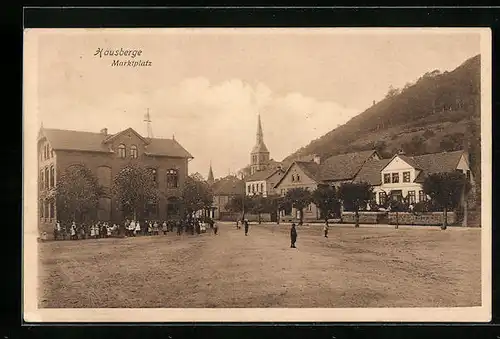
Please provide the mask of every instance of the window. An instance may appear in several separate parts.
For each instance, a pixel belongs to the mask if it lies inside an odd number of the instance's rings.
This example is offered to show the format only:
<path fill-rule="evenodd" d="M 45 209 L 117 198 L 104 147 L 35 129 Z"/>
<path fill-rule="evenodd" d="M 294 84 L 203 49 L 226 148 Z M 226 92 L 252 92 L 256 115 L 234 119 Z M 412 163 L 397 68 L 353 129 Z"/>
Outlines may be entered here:
<path fill-rule="evenodd" d="M 411 204 L 415 204 L 416 202 L 416 196 L 415 191 L 408 191 L 408 202 Z"/>
<path fill-rule="evenodd" d="M 45 188 L 48 189 L 49 187 L 49 169 L 46 167 L 44 170 L 44 176 Z"/>
<path fill-rule="evenodd" d="M 50 188 L 53 188 L 55 185 L 55 173 L 54 168 L 52 165 L 50 168 Z"/>
<path fill-rule="evenodd" d="M 312 204 L 309 204 L 307 207 L 307 211 L 310 212 L 312 211 Z"/>
<path fill-rule="evenodd" d="M 40 170 L 40 175 L 39 182 L 40 190 L 43 190 L 44 186 L 44 170 L 42 170 L 44 169 Z"/>
<path fill-rule="evenodd" d="M 52 201 L 50 202 L 49 203 L 49 218 L 51 219 L 55 217 L 54 212 L 54 202 Z"/>
<path fill-rule="evenodd" d="M 467 170 L 466 175 L 468 181 L 472 180 L 471 179 L 471 171 L 469 170 Z"/>
<path fill-rule="evenodd" d="M 255 184 L 252 184 L 252 193 L 255 193 Z"/>
<path fill-rule="evenodd" d="M 39 214 L 40 212 L 40 218 L 44 218 L 44 206 L 43 202 L 40 202 L 40 206 L 39 204 L 40 209 Z"/>
<path fill-rule="evenodd" d="M 285 194 L 285 189 L 281 189 L 281 195 L 284 196 Z"/>
<path fill-rule="evenodd" d="M 264 192 L 264 185 L 262 182 L 260 185 L 260 191 L 263 192 Z"/>
<path fill-rule="evenodd" d="M 387 200 L 387 196 L 386 192 L 379 192 L 379 204 L 381 205 L 385 205 L 385 204 Z"/>
<path fill-rule="evenodd" d="M 251 193 L 251 185 L 248 185 L 247 189 L 248 187 L 248 193 Z"/>
<path fill-rule="evenodd" d="M 126 156 L 126 149 L 125 145 L 121 144 L 118 147 L 118 154 L 120 158 L 125 158 Z"/>
<path fill-rule="evenodd" d="M 387 174 L 384 174 L 384 184 L 391 183 L 391 177 L 389 173 L 385 173 Z"/>
<path fill-rule="evenodd" d="M 423 202 L 427 200 L 427 199 L 426 195 L 425 195 L 423 190 L 419 190 L 419 202 Z"/>
<path fill-rule="evenodd" d="M 300 180 L 300 176 L 301 175 L 297 174 L 296 179 L 297 182 L 301 181 Z"/>
<path fill-rule="evenodd" d="M 392 183 L 399 183 L 399 173 L 392 173 Z"/>
<path fill-rule="evenodd" d="M 133 145 L 132 144 L 130 151 L 130 157 L 134 159 L 136 159 L 138 156 L 138 151 L 137 146 Z"/>
<path fill-rule="evenodd" d="M 166 178 L 167 188 L 177 188 L 178 186 L 178 171 L 174 169 L 171 169 L 167 170 Z"/>
<path fill-rule="evenodd" d="M 295 176 L 296 175 L 292 174 L 292 182 L 295 182 Z"/>
<path fill-rule="evenodd" d="M 47 218 L 49 217 L 49 207 L 47 202 L 45 200 L 44 203 L 44 217 Z"/>
<path fill-rule="evenodd" d="M 151 168 L 150 171 L 151 176 L 152 180 L 156 185 L 157 183 L 157 170 L 153 168 Z"/>
<path fill-rule="evenodd" d="M 175 197 L 171 197 L 167 199 L 167 215 L 169 216 L 174 215 L 178 215 L 180 210 L 179 201 L 179 199 Z"/>
<path fill-rule="evenodd" d="M 403 182 L 408 183 L 410 182 L 410 172 L 408 171 L 404 172 L 403 173 Z"/>

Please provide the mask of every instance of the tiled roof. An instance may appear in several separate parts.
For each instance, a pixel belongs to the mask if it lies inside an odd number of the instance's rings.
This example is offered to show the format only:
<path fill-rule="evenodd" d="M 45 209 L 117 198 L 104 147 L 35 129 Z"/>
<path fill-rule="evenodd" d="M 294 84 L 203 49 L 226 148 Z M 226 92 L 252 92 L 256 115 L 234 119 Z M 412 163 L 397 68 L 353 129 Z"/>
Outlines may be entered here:
<path fill-rule="evenodd" d="M 269 152 L 264 142 L 262 142 L 264 141 L 260 142 L 254 146 L 251 153 L 269 153 Z"/>
<path fill-rule="evenodd" d="M 258 181 L 262 181 L 267 179 L 270 177 L 280 169 L 273 167 L 265 170 L 258 171 L 246 178 L 245 177 L 245 182 Z"/>
<path fill-rule="evenodd" d="M 111 152 L 108 145 L 102 142 L 106 139 L 108 141 L 111 135 L 105 135 L 101 133 L 55 129 L 47 129 L 43 128 L 42 133 L 50 143 L 52 148 L 56 150 L 71 150 L 93 152 Z M 147 146 L 146 151 L 147 155 L 166 156 L 192 158 L 192 155 L 181 146 L 176 140 L 170 139 L 165 139 L 153 138 Z"/>
<path fill-rule="evenodd" d="M 381 173 L 382 169 L 393 159 L 382 159 L 380 160 L 372 159 L 367 161 L 355 177 L 354 182 L 367 182 L 374 186 L 382 185 Z"/>
<path fill-rule="evenodd" d="M 375 151 L 372 150 L 368 151 L 364 151 L 331 156 L 323 162 L 320 167 L 319 178 L 324 181 L 331 181 L 348 180 L 353 179 L 367 160 L 372 156 Z"/>
<path fill-rule="evenodd" d="M 417 156 L 412 157 L 416 164 L 423 170 L 415 180 L 415 182 L 422 182 L 425 180 L 425 176 L 433 173 L 444 172 L 451 172 L 455 170 L 459 162 L 462 155 L 464 155 L 464 150 L 459 150 L 459 151 L 428 154 Z"/>
<path fill-rule="evenodd" d="M 236 195 L 241 194 L 241 195 L 245 194 L 245 184 L 243 180 L 241 180 L 234 176 L 229 176 L 218 180 L 212 185 L 213 195 Z"/>
<path fill-rule="evenodd" d="M 321 170 L 321 165 L 311 161 L 307 162 L 303 161 L 296 161 L 295 163 L 298 167 L 302 169 L 302 170 L 307 176 L 316 181 L 321 181 L 319 174 Z"/>

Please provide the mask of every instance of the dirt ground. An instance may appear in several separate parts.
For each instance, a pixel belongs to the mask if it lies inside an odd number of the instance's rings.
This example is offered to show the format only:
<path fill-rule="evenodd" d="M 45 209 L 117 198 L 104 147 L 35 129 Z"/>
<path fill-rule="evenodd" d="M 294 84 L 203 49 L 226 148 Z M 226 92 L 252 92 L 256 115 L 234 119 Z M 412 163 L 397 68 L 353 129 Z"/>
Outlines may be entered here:
<path fill-rule="evenodd" d="M 220 235 L 205 234 L 176 236 L 174 232 L 159 236 L 73 241 L 53 241 L 39 244 L 39 308 L 115 308 L 270 307 L 326 307 L 330 308 L 351 307 L 454 307 L 481 306 L 480 247 L 480 229 L 452 228 L 442 232 L 439 228 L 406 228 L 334 226 L 330 228 L 329 238 L 322 237 L 322 225 L 298 227 L 297 249 L 290 248 L 289 225 L 251 225 L 249 235 L 245 237 L 243 229 L 237 230 L 233 224 L 220 224 Z"/>

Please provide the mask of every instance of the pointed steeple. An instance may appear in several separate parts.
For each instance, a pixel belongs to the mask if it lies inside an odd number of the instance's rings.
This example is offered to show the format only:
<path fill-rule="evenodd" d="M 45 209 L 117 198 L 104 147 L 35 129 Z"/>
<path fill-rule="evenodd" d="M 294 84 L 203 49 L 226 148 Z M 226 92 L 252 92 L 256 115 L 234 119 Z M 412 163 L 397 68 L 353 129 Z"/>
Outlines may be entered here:
<path fill-rule="evenodd" d="M 213 171 L 212 169 L 212 165 L 210 161 L 210 164 L 208 176 L 207 181 L 209 184 L 213 184 L 215 180 L 214 179 Z"/>
<path fill-rule="evenodd" d="M 256 138 L 256 144 L 264 143 L 263 142 L 263 134 L 260 115 L 259 113 L 258 118 L 258 122 Z"/>

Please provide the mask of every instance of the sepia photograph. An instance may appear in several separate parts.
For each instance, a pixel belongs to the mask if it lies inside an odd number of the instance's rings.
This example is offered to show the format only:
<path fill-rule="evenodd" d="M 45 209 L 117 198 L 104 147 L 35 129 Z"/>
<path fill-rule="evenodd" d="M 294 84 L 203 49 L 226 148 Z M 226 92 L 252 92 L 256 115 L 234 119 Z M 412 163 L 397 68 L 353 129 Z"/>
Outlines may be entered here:
<path fill-rule="evenodd" d="M 416 322 L 490 321 L 491 312 L 491 32 L 484 28 L 140 28 L 132 29 L 25 29 L 24 34 L 23 101 L 24 185 L 23 208 L 23 286 L 24 320 L 31 322 L 143 322 L 395 321 Z"/>

